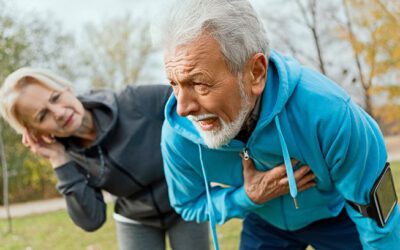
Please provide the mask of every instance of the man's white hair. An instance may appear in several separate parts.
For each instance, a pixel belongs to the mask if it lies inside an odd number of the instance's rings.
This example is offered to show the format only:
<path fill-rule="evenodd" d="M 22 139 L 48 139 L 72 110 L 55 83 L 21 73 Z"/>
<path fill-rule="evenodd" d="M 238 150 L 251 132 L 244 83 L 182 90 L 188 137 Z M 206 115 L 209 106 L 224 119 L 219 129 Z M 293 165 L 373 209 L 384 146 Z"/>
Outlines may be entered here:
<path fill-rule="evenodd" d="M 269 55 L 269 42 L 260 19 L 248 0 L 177 0 L 167 15 L 163 28 L 164 36 L 165 53 L 174 53 L 177 47 L 188 43 L 205 34 L 211 36 L 219 43 L 220 49 L 225 58 L 228 66 L 233 74 L 241 73 L 245 64 L 250 57 L 256 53 L 264 53 L 268 59 Z"/>
<path fill-rule="evenodd" d="M 48 89 L 53 90 L 60 91 L 66 87 L 72 89 L 72 83 L 48 70 L 33 68 L 25 67 L 17 70 L 10 74 L 5 80 L 0 90 L 0 112 L 3 117 L 16 132 L 21 134 L 24 130 L 25 126 L 19 118 L 15 108 L 17 100 L 20 95 L 21 91 L 26 85 L 35 83 L 40 84 Z M 36 100 L 30 100 L 33 102 Z"/>

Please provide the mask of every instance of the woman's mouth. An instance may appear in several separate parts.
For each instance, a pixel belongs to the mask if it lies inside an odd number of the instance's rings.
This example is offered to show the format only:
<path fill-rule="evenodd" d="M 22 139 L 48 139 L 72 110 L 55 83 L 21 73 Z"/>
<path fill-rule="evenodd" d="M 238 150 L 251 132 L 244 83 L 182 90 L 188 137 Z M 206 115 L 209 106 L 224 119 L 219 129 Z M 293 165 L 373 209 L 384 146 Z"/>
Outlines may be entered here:
<path fill-rule="evenodd" d="M 72 125 L 72 122 L 74 118 L 74 113 L 72 112 L 68 117 L 63 126 L 63 128 L 65 128 L 69 126 L 71 123 Z"/>

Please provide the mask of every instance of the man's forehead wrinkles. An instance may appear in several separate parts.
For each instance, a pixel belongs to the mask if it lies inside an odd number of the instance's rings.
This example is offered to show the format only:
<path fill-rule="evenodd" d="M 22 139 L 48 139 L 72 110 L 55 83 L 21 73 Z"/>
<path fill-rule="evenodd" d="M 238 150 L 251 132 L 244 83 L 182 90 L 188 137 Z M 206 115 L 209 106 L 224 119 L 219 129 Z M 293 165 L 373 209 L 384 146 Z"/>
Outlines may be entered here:
<path fill-rule="evenodd" d="M 195 69 L 196 64 L 194 63 L 180 62 L 175 61 L 171 61 L 171 63 L 168 62 L 166 66 L 166 67 L 168 74 L 169 77 L 174 76 L 188 75 L 189 74 Z"/>

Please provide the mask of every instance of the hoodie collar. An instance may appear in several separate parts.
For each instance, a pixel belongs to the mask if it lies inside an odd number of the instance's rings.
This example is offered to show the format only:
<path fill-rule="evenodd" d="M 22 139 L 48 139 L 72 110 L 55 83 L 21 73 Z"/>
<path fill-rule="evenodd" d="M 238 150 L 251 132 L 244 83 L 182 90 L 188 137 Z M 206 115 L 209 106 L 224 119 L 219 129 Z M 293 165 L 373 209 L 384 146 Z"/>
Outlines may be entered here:
<path fill-rule="evenodd" d="M 96 139 L 89 148 L 99 144 L 105 139 L 107 135 L 111 134 L 110 131 L 114 128 L 117 121 L 118 113 L 118 109 L 117 102 L 115 94 L 111 91 L 105 90 L 96 90 L 92 91 L 86 95 L 78 96 L 78 98 L 81 102 L 86 110 L 92 113 L 94 125 L 96 130 Z M 74 137 L 69 137 L 65 138 L 57 138 L 62 143 L 69 149 L 75 151 L 83 151 L 85 150 L 80 144 L 78 139 Z"/>

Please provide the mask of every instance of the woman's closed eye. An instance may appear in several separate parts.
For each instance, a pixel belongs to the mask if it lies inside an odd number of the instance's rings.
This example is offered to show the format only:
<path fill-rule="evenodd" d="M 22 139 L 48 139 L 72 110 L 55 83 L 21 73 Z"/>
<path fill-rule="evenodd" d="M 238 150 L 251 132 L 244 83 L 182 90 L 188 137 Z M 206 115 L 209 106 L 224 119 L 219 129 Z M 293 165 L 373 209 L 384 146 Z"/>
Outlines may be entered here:
<path fill-rule="evenodd" d="M 47 116 L 48 111 L 46 110 L 42 110 L 40 113 L 38 118 L 39 122 L 40 122 L 44 121 Z"/>
<path fill-rule="evenodd" d="M 60 98 L 61 94 L 60 92 L 56 92 L 51 96 L 50 101 L 52 103 L 58 102 L 56 101 Z"/>

